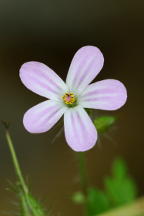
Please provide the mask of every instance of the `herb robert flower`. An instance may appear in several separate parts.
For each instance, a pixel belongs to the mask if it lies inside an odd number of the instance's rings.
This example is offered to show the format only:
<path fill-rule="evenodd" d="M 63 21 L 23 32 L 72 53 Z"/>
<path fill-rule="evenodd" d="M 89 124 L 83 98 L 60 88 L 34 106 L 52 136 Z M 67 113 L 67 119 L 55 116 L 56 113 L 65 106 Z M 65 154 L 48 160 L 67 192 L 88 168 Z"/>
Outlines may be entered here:
<path fill-rule="evenodd" d="M 90 84 L 91 82 L 98 74 L 103 67 L 104 59 L 103 55 L 97 47 L 91 46 L 85 46 L 77 51 L 72 60 L 66 79 L 66 83 L 51 69 L 43 63 L 33 61 L 31 62 L 24 63 L 20 69 L 20 76 L 21 80 L 26 87 L 32 91 L 48 99 L 47 100 L 31 108 L 25 113 L 23 121 L 26 130 L 32 133 L 42 133 L 51 129 L 64 114 L 64 128 L 66 140 L 69 146 L 76 151 L 86 151 L 92 148 L 96 144 L 97 138 L 97 132 L 93 123 L 84 108 L 103 110 L 116 110 L 125 104 L 127 97 L 126 89 L 120 81 L 112 79 L 107 79 Z"/>

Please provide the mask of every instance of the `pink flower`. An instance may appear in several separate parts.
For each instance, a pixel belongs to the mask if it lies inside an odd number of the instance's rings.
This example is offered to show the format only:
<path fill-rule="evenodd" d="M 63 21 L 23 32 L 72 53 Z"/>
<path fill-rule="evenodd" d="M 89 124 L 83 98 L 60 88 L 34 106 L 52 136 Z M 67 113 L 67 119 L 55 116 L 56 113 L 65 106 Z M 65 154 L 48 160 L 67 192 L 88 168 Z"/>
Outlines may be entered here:
<path fill-rule="evenodd" d="M 20 78 L 25 86 L 32 91 L 48 99 L 45 101 L 31 108 L 25 113 L 23 121 L 25 128 L 31 133 L 42 133 L 51 129 L 58 121 L 64 113 L 64 126 L 66 141 L 71 148 L 76 151 L 85 151 L 91 149 L 96 144 L 97 138 L 97 132 L 93 123 L 84 108 L 98 109 L 103 110 L 114 110 L 118 109 L 125 104 L 127 97 L 126 89 L 120 81 L 112 79 L 107 79 L 90 84 L 93 79 L 98 75 L 103 66 L 104 58 L 101 52 L 97 47 L 91 46 L 85 46 L 78 50 L 74 56 L 70 66 L 66 80 L 66 83 L 51 69 L 43 63 L 35 62 L 28 62 L 22 65 L 20 69 Z"/>

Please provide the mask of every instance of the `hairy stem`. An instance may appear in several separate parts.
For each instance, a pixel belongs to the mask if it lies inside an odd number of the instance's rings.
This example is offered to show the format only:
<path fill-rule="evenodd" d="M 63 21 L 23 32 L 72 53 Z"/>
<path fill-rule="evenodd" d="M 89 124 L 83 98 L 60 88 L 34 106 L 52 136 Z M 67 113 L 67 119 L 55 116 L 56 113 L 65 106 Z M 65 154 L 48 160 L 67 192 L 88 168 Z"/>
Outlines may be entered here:
<path fill-rule="evenodd" d="M 19 189 L 21 204 L 23 213 L 22 214 L 22 215 L 27 216 L 43 216 L 44 214 L 45 213 L 41 210 L 42 211 L 37 211 L 40 209 L 35 207 L 36 203 L 33 199 L 32 201 L 32 197 L 30 193 L 27 185 L 22 174 L 22 173 L 17 157 L 12 140 L 10 133 L 8 129 L 8 127 L 6 123 L 3 123 L 5 127 L 5 133 L 6 139 L 11 155 L 15 171 L 16 174 L 18 179 L 20 189 L 19 187 Z"/>
<path fill-rule="evenodd" d="M 7 128 L 6 131 L 6 138 L 8 145 L 12 158 L 13 163 L 15 170 L 16 174 L 18 178 L 24 193 L 26 196 L 28 193 L 28 188 L 26 184 L 21 171 L 20 166 L 18 162 L 18 161 L 14 148 L 10 134 Z"/>

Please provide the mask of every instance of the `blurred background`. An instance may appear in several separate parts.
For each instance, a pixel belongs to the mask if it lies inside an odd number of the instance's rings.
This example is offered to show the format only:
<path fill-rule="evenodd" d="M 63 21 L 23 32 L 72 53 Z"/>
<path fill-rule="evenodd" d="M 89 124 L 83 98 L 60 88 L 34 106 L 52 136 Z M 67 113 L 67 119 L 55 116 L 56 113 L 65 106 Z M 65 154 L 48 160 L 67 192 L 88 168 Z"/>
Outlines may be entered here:
<path fill-rule="evenodd" d="M 114 114 L 118 119 L 117 124 L 104 136 L 100 136 L 99 141 L 95 147 L 87 153 L 88 167 L 92 185 L 96 185 L 103 189 L 103 178 L 110 174 L 110 168 L 113 160 L 118 156 L 122 156 L 126 161 L 129 168 L 129 173 L 134 177 L 139 189 L 139 195 L 144 194 L 144 174 L 143 170 L 144 162 L 143 127 L 144 122 L 143 115 L 143 108 L 144 102 L 143 98 L 144 86 L 143 56 L 144 44 L 144 1 L 124 0 L 88 0 L 75 0 L 71 1 L 65 0 L 45 0 L 41 1 L 37 0 L 14 1 L 6 0 L 0 0 L 0 118 L 11 123 L 11 131 L 17 152 L 24 174 L 27 176 L 29 184 L 34 194 L 49 208 L 58 215 L 81 215 L 81 209 L 73 204 L 70 197 L 73 192 L 79 189 L 77 178 L 77 167 L 74 153 L 66 144 L 63 132 L 56 140 L 55 137 L 61 127 L 61 125 L 44 134 L 32 135 L 25 131 L 22 122 L 24 112 L 29 108 L 45 99 L 27 90 L 22 84 L 19 78 L 19 68 L 25 62 L 33 60 L 42 62 L 48 65 L 56 71 L 58 75 L 65 79 L 71 60 L 75 52 L 81 47 L 87 45 L 91 45 L 98 46 L 104 54 L 105 60 L 105 64 L 103 69 L 96 79 L 97 80 L 112 78 L 122 81 L 126 86 L 128 90 L 128 100 L 126 105 L 118 111 L 109 113 L 100 111 L 97 112 L 98 115 L 107 114 Z M 15 176 L 9 152 L 5 140 L 3 127 L 0 125 L 0 212 L 7 213 L 15 209 L 15 197 L 13 193 L 5 190 L 8 186 L 8 180 L 15 182 Z"/>

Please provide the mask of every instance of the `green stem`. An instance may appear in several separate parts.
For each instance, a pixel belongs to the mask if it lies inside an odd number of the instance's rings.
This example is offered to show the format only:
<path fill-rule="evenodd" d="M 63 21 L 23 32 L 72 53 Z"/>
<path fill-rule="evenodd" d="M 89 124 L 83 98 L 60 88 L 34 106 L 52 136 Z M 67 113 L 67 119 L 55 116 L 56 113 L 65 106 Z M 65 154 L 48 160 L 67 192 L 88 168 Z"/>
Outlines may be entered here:
<path fill-rule="evenodd" d="M 29 193 L 28 188 L 26 184 L 21 171 L 20 166 L 18 162 L 18 161 L 14 148 L 10 134 L 7 128 L 6 130 L 6 138 L 8 145 L 12 158 L 13 163 L 15 170 L 17 176 L 20 182 L 22 188 L 25 195 L 26 195 L 27 197 L 28 191 Z"/>
<path fill-rule="evenodd" d="M 21 195 L 20 200 L 21 198 L 21 216 L 31 216 L 31 214 L 28 206 L 26 200 L 25 196 Z"/>
<path fill-rule="evenodd" d="M 15 151 L 12 140 L 11 136 L 9 132 L 8 127 L 6 123 L 4 123 L 4 124 L 6 131 L 5 136 L 6 134 L 6 138 L 8 145 L 12 158 L 13 163 L 17 177 L 19 181 L 22 193 L 20 197 L 21 199 L 21 203 L 23 207 L 24 213 L 24 215 L 29 216 L 38 216 L 43 214 L 39 214 L 33 205 L 32 201 L 31 203 L 30 194 L 28 188 L 26 184 L 20 168 L 20 167 Z"/>
<path fill-rule="evenodd" d="M 88 180 L 87 172 L 86 163 L 85 153 L 83 152 L 80 152 L 76 153 L 77 155 L 78 166 L 79 170 L 79 174 L 80 182 L 82 190 L 85 195 L 87 194 Z"/>
<path fill-rule="evenodd" d="M 86 160 L 85 153 L 83 152 L 78 152 L 76 153 L 78 165 L 79 171 L 79 175 L 81 188 L 83 192 L 83 193 L 85 196 L 86 200 L 84 204 L 85 215 L 87 216 L 88 214 L 87 196 L 88 186 L 88 177 L 87 173 Z"/>

